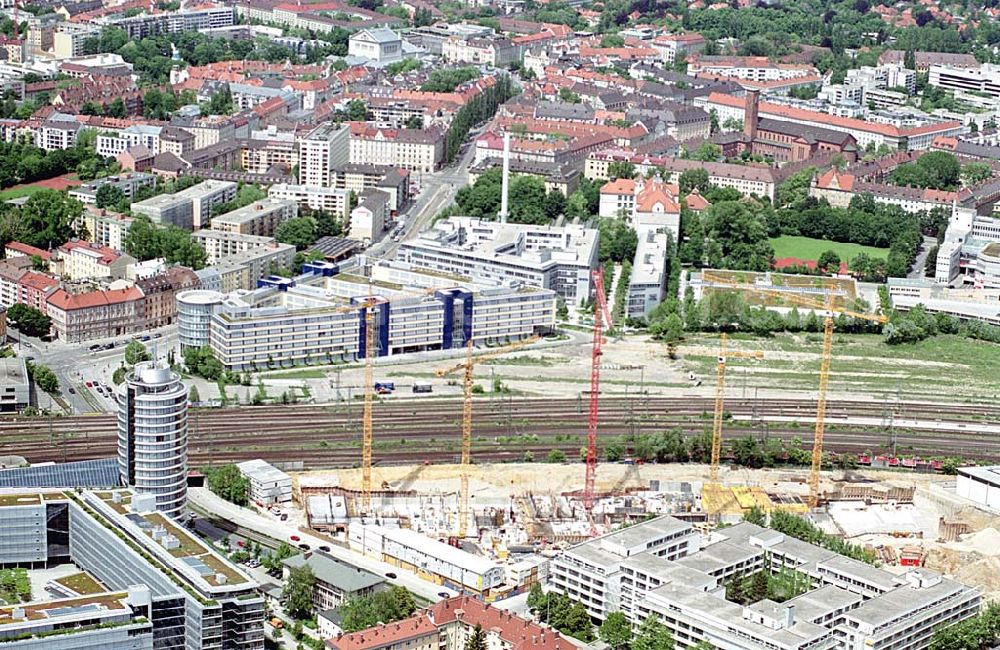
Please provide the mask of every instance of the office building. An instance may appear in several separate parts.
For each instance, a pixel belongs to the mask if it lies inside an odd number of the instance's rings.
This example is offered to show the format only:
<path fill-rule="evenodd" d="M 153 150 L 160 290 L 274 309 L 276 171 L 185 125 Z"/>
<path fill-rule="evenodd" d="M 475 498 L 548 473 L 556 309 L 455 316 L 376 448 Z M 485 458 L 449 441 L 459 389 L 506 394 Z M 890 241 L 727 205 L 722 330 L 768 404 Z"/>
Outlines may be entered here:
<path fill-rule="evenodd" d="M 598 230 L 575 225 L 559 226 L 545 226 L 514 224 L 463 217 L 452 217 L 437 222 L 434 227 L 417 238 L 400 243 L 398 259 L 416 267 L 470 278 L 474 280 L 510 286 L 523 285 L 551 289 L 571 304 L 581 304 L 592 296 L 591 272 L 597 268 L 599 235 Z"/>
<path fill-rule="evenodd" d="M 155 498 L 128 490 L 67 491 L 5 494 L 0 506 L 0 565 L 38 566 L 75 565 L 80 584 L 87 585 L 86 594 L 77 593 L 65 583 L 50 583 L 59 588 L 60 596 L 9 609 L 10 617 L 0 616 L 0 639 L 5 647 L 56 650 L 96 649 L 105 650 L 202 650 L 207 649 L 264 650 L 264 606 L 255 581 L 155 507 Z"/>
<path fill-rule="evenodd" d="M 983 63 L 977 68 L 961 67 L 949 65 L 930 65 L 928 84 L 947 90 L 984 94 L 993 97 L 1000 97 L 1000 66 L 989 63 Z"/>
<path fill-rule="evenodd" d="M 242 462 L 237 464 L 239 471 L 249 481 L 248 496 L 251 501 L 265 506 L 292 501 L 292 481 L 289 475 L 260 459 Z"/>
<path fill-rule="evenodd" d="M 369 293 L 368 278 L 363 276 L 365 262 L 354 259 L 338 265 L 320 262 L 303 265 L 302 274 L 294 278 L 263 277 L 255 291 L 233 293 L 217 304 L 214 294 L 179 294 L 179 334 L 182 346 L 201 344 L 204 340 L 204 315 L 211 308 L 208 342 L 219 361 L 229 370 L 245 370 L 308 363 L 327 363 L 356 360 L 366 355 L 361 302 Z M 404 264 L 381 262 L 373 267 L 371 278 L 379 302 L 374 308 L 378 355 L 385 356 L 416 351 L 461 348 L 471 339 L 476 346 L 512 341 L 551 331 L 555 318 L 555 293 L 543 289 L 494 287 L 411 268 Z"/>
<path fill-rule="evenodd" d="M 350 154 L 350 127 L 331 123 L 318 127 L 299 140 L 299 184 L 308 186 L 329 187 L 333 184 L 331 173 L 335 168 L 348 163 Z"/>
<path fill-rule="evenodd" d="M 366 189 L 360 195 L 358 205 L 350 212 L 350 222 L 349 237 L 362 242 L 366 245 L 379 241 L 385 232 L 390 214 L 388 208 L 389 194 L 376 189 Z"/>
<path fill-rule="evenodd" d="M 594 618 L 604 620 L 610 612 L 621 611 L 635 626 L 654 614 L 670 631 L 679 647 L 688 648 L 704 641 L 713 647 L 734 650 L 851 650 L 862 647 L 877 650 L 924 650 L 936 629 L 972 617 L 979 609 L 981 598 L 979 591 L 924 569 L 895 574 L 747 522 L 699 536 L 687 523 L 665 516 L 573 546 L 553 561 L 553 585 L 585 605 Z M 734 576 L 749 576 L 762 571 L 794 577 L 809 588 L 781 604 L 765 598 L 745 605 L 726 600 L 726 582 Z"/>
<path fill-rule="evenodd" d="M 265 198 L 227 213 L 211 218 L 211 229 L 222 232 L 261 237 L 273 237 L 279 225 L 285 221 L 296 217 L 298 213 L 298 204 L 292 201 L 281 199 Z"/>
<path fill-rule="evenodd" d="M 176 373 L 165 367 L 159 367 L 156 362 L 146 362 L 135 367 L 118 389 L 118 455 L 121 481 L 141 494 L 150 494 L 155 497 L 157 510 L 175 518 L 182 514 L 187 497 L 187 426 L 188 390 Z"/>
<path fill-rule="evenodd" d="M 629 318 L 646 319 L 665 296 L 668 279 L 667 257 L 674 244 L 671 235 L 660 229 L 641 229 L 638 234 L 638 241 L 628 288 L 627 313 Z"/>
<path fill-rule="evenodd" d="M 222 303 L 226 296 L 222 292 L 200 289 L 195 289 L 181 292 L 176 295 L 177 307 L 179 341 L 182 353 L 185 349 L 203 347 L 209 344 L 210 322 L 215 311 Z"/>

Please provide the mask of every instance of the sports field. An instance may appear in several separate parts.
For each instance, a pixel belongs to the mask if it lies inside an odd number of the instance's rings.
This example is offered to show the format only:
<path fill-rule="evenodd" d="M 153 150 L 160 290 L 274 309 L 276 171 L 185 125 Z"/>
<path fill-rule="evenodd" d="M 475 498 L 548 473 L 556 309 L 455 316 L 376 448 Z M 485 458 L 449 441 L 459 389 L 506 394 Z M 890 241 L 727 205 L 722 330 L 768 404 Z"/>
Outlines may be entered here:
<path fill-rule="evenodd" d="M 817 260 L 822 253 L 828 250 L 836 251 L 842 261 L 849 261 L 860 253 L 864 252 L 870 256 L 884 259 L 888 254 L 888 248 L 879 248 L 850 243 L 843 243 L 797 236 L 782 236 L 770 240 L 775 252 L 775 259 L 792 257 L 804 260 Z"/>

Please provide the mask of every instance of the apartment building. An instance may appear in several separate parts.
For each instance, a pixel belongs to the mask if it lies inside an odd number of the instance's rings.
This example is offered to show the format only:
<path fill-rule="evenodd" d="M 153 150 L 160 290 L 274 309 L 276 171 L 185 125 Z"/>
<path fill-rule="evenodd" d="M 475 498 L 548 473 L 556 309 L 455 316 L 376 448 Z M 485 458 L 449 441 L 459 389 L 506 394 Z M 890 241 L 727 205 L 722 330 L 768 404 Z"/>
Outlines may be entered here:
<path fill-rule="evenodd" d="M 356 124 L 351 125 L 350 139 L 349 162 L 356 164 L 364 163 L 404 168 L 414 172 L 429 173 L 437 169 L 444 159 L 445 133 L 440 127 L 435 126 L 424 129 L 381 129 L 364 124 Z"/>
<path fill-rule="evenodd" d="M 290 244 L 274 243 L 255 247 L 219 259 L 211 266 L 196 273 L 215 277 L 211 284 L 206 284 L 204 279 L 199 280 L 202 287 L 230 293 L 241 289 L 251 290 L 257 287 L 259 280 L 273 273 L 274 269 L 292 269 L 296 248 Z"/>
<path fill-rule="evenodd" d="M 238 184 L 233 182 L 218 180 L 207 180 L 174 194 L 158 195 L 137 203 L 133 203 L 131 207 L 134 214 L 141 214 L 149 217 L 151 221 L 163 226 L 174 225 L 187 230 L 198 229 L 209 223 L 212 207 L 235 199 Z"/>
<path fill-rule="evenodd" d="M 154 155 L 160 154 L 161 135 L 164 127 L 154 125 L 138 124 L 124 128 L 117 132 L 99 132 L 95 143 L 97 154 L 108 157 L 115 157 L 133 147 L 144 146 Z"/>
<path fill-rule="evenodd" d="M 278 183 L 268 188 L 268 198 L 276 200 L 292 201 L 311 210 L 322 210 L 342 218 L 347 218 L 351 191 L 344 189 L 338 189 L 331 187 Z"/>
<path fill-rule="evenodd" d="M 155 187 L 156 181 L 156 175 L 138 172 L 134 172 L 97 179 L 83 184 L 69 190 L 69 196 L 89 205 L 96 204 L 97 191 L 103 186 L 108 185 L 115 187 L 123 192 L 126 199 L 131 199 L 141 187 Z"/>
<path fill-rule="evenodd" d="M 280 199 L 265 198 L 228 213 L 214 217 L 211 221 L 211 228 L 222 232 L 263 237 L 273 237 L 278 226 L 285 221 L 296 217 L 298 213 L 298 204 L 292 201 Z"/>
<path fill-rule="evenodd" d="M 397 259 L 416 267 L 470 278 L 483 283 L 510 286 L 524 285 L 550 289 L 572 304 L 581 304 L 592 296 L 591 273 L 597 267 L 599 234 L 597 230 L 573 225 L 559 227 L 512 224 L 480 220 L 467 217 L 453 217 L 440 221 L 420 237 L 400 243 Z"/>
<path fill-rule="evenodd" d="M 283 576 L 286 581 L 292 569 L 308 565 L 315 577 L 312 599 L 313 605 L 317 612 L 337 608 L 348 599 L 369 597 L 383 588 L 385 584 L 384 578 L 358 567 L 339 560 L 325 553 L 318 552 L 295 555 L 282 561 L 283 567 Z"/>
<path fill-rule="evenodd" d="M 157 274 L 136 281 L 136 285 L 144 296 L 142 314 L 143 324 L 139 329 L 151 329 L 173 324 L 177 316 L 177 306 L 176 295 L 180 292 L 198 287 L 198 278 L 194 271 L 180 266 L 172 266 Z"/>
<path fill-rule="evenodd" d="M 143 295 L 139 288 L 133 286 L 128 288 L 90 291 L 84 293 L 72 294 L 61 288 L 54 291 L 47 298 L 45 311 L 52 321 L 52 328 L 55 334 L 64 341 L 72 343 L 98 338 L 118 337 L 138 331 L 142 324 L 141 314 Z"/>
<path fill-rule="evenodd" d="M 234 25 L 236 13 L 234 7 L 213 6 L 197 9 L 184 9 L 154 14 L 146 14 L 111 20 L 107 23 L 120 27 L 126 32 L 130 40 L 136 40 L 162 33 L 175 33 L 228 27 Z"/>
<path fill-rule="evenodd" d="M 54 272 L 70 280 L 99 279 L 121 279 L 125 277 L 127 267 L 138 260 L 134 258 L 110 248 L 78 240 L 72 240 L 58 247 L 51 263 Z"/>
<path fill-rule="evenodd" d="M 979 591 L 924 569 L 897 575 L 747 522 L 700 536 L 692 532 L 690 525 L 670 517 L 662 517 L 612 534 L 626 534 L 630 543 L 614 548 L 599 537 L 570 548 L 553 562 L 553 582 L 556 588 L 583 602 L 594 617 L 603 620 L 611 611 L 622 611 L 635 626 L 654 614 L 668 628 L 679 646 L 690 647 L 700 642 L 734 650 L 847 650 L 862 647 L 884 650 L 921 650 L 928 647 L 933 630 L 968 618 L 978 611 L 981 599 Z M 727 601 L 725 583 L 731 576 L 760 572 L 796 572 L 811 587 L 804 593 L 781 603 L 765 599 L 745 605 Z M 662 545 L 664 521 L 668 519 L 675 538 Z"/>
<path fill-rule="evenodd" d="M 350 221 L 349 238 L 370 244 L 379 241 L 385 233 L 390 212 L 388 208 L 389 198 L 388 194 L 376 189 L 366 189 L 360 195 L 358 205 L 350 212 Z"/>
<path fill-rule="evenodd" d="M 277 244 L 273 237 L 244 234 L 213 229 L 202 229 L 192 234 L 195 241 L 202 245 L 206 252 L 207 264 L 212 265 L 224 258 L 246 252 L 255 248 L 269 246 Z"/>
<path fill-rule="evenodd" d="M 503 68 L 521 60 L 521 49 L 509 39 L 500 37 L 476 38 L 451 37 L 445 40 L 442 45 L 442 57 L 447 63 L 485 65 L 497 68 Z"/>
<path fill-rule="evenodd" d="M 258 290 L 230 295 L 219 304 L 211 304 L 212 315 L 209 327 L 209 342 L 218 359 L 229 369 L 240 370 L 307 363 L 329 363 L 339 360 L 354 360 L 365 356 L 364 318 L 359 320 L 360 300 L 369 294 L 368 279 L 356 274 L 363 270 L 358 263 L 350 260 L 342 264 L 316 263 L 304 265 L 302 274 L 294 278 L 265 277 L 258 282 Z M 397 263 L 383 263 L 371 279 L 381 302 L 374 308 L 380 356 L 423 350 L 448 349 L 464 346 L 470 339 L 477 345 L 517 340 L 550 330 L 555 321 L 555 294 L 546 290 L 491 288 L 437 274 L 428 274 Z M 427 296 L 417 297 L 400 289 L 405 276 L 414 286 L 425 287 Z M 186 332 L 185 319 L 181 319 L 180 340 L 201 340 L 203 332 Z M 191 327 L 198 327 L 199 319 L 191 318 Z"/>
<path fill-rule="evenodd" d="M 704 37 L 697 33 L 683 33 L 679 34 L 669 34 L 657 36 L 651 41 L 651 45 L 660 52 L 663 62 L 671 64 L 675 62 L 679 56 L 684 58 L 690 53 L 703 51 L 706 42 Z"/>
<path fill-rule="evenodd" d="M 351 147 L 351 132 L 349 127 L 330 123 L 318 127 L 299 140 L 299 183 L 306 186 L 331 187 L 332 174 L 333 169 L 349 162 Z"/>
<path fill-rule="evenodd" d="M 219 646 L 236 650 L 262 650 L 264 646 L 264 605 L 254 580 L 172 519 L 155 510 L 155 498 L 125 489 L 88 491 L 68 490 L 7 495 L 0 510 L 0 564 L 37 566 L 73 564 L 100 589 L 92 595 L 54 598 L 44 596 L 32 606 L 47 609 L 49 616 L 21 616 L 20 633 L 4 628 L 10 647 L 74 649 L 93 648 L 166 648 L 192 650 Z"/>
<path fill-rule="evenodd" d="M 95 245 L 121 251 L 125 249 L 125 242 L 129 229 L 134 222 L 133 218 L 114 213 L 109 213 L 102 210 L 88 210 L 84 215 L 83 219 L 88 231 L 91 235 L 90 239 Z"/>

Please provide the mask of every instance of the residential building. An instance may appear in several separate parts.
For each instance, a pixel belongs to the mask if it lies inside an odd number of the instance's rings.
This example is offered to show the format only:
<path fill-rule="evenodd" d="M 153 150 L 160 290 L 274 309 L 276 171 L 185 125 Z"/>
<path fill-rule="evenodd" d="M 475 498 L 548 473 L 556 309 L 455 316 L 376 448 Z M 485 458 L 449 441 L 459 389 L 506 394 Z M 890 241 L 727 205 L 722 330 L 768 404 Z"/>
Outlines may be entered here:
<path fill-rule="evenodd" d="M 397 33 L 387 28 L 381 27 L 370 29 L 364 29 L 350 36 L 348 46 L 348 55 L 380 63 L 389 63 L 402 58 L 402 40 Z"/>
<path fill-rule="evenodd" d="M 285 221 L 296 217 L 298 213 L 298 204 L 288 200 L 269 198 L 265 198 L 224 214 L 211 218 L 211 229 L 222 232 L 263 237 L 273 237 L 279 225 Z"/>
<path fill-rule="evenodd" d="M 131 204 L 132 214 L 146 216 L 155 224 L 162 226 L 174 226 L 188 230 L 193 229 L 193 213 L 192 202 L 189 198 L 175 194 L 161 194 Z"/>
<path fill-rule="evenodd" d="M 654 38 L 651 43 L 653 47 L 660 51 L 664 63 L 673 64 L 680 57 L 685 58 L 690 53 L 699 52 L 703 50 L 706 42 L 704 37 L 697 33 L 684 33 L 680 34 L 661 35 Z"/>
<path fill-rule="evenodd" d="M 202 287 L 227 292 L 239 290 L 251 290 L 257 287 L 259 280 L 273 273 L 275 269 L 293 269 L 295 246 L 276 242 L 275 243 L 256 247 L 218 259 L 212 266 L 201 270 L 217 274 L 218 286 L 206 285 L 204 279 L 199 280 Z"/>
<path fill-rule="evenodd" d="M 292 501 L 292 480 L 289 475 L 260 459 L 237 463 L 240 473 L 249 481 L 248 496 L 252 502 L 265 506 Z M 318 608 L 332 607 L 334 605 L 324 606 L 317 605 Z"/>
<path fill-rule="evenodd" d="M 209 179 L 197 184 L 174 195 L 190 200 L 192 205 L 193 228 L 197 230 L 209 223 L 213 208 L 217 205 L 231 201 L 236 198 L 238 184 L 234 182 L 221 180 L 213 180 Z"/>
<path fill-rule="evenodd" d="M 926 72 L 935 66 L 950 66 L 958 68 L 977 68 L 981 65 L 973 54 L 925 51 L 914 51 L 916 72 Z M 893 65 L 904 66 L 906 53 L 902 50 L 886 50 L 879 56 L 879 65 Z"/>
<path fill-rule="evenodd" d="M 53 271 L 70 280 L 97 279 L 124 279 L 128 266 L 135 263 L 137 259 L 109 248 L 78 240 L 71 240 L 58 248 L 52 262 Z"/>
<path fill-rule="evenodd" d="M 85 204 L 95 204 L 97 199 L 97 191 L 106 184 L 121 190 L 126 199 L 132 199 L 140 187 L 155 187 L 156 178 L 153 174 L 141 173 L 137 172 L 111 176 L 94 180 L 69 190 L 69 196 L 78 200 Z"/>
<path fill-rule="evenodd" d="M 31 405 L 31 392 L 30 381 L 26 366 L 26 360 L 22 357 L 9 357 L 0 359 L 0 413 L 19 412 Z M 4 329 L 6 329 L 6 316 L 2 315 L 4 322 Z"/>
<path fill-rule="evenodd" d="M 445 40 L 442 45 L 442 57 L 447 63 L 485 65 L 497 68 L 504 68 L 520 60 L 521 56 L 520 48 L 510 39 L 492 36 L 488 38 L 474 38 L 452 37 Z"/>
<path fill-rule="evenodd" d="M 156 510 L 176 519 L 182 514 L 187 501 L 188 389 L 170 368 L 152 361 L 141 363 L 128 373 L 117 391 L 118 413 L 118 456 L 121 482 L 141 494 L 154 495 Z"/>
<path fill-rule="evenodd" d="M 134 222 L 133 218 L 96 209 L 92 211 L 88 210 L 84 214 L 84 222 L 91 236 L 91 240 L 95 245 L 119 251 L 125 250 L 125 242 L 129 229 Z"/>
<path fill-rule="evenodd" d="M 190 292 L 179 294 L 179 336 L 183 347 L 203 344 L 208 316 L 208 343 L 226 369 L 241 370 L 298 364 L 354 360 L 365 357 L 364 319 L 359 319 L 360 301 L 368 295 L 369 287 L 361 262 L 354 259 L 338 264 L 319 262 L 304 265 L 302 274 L 293 278 L 265 277 L 256 282 L 258 290 L 233 293 L 220 302 L 216 293 Z M 473 284 L 468 278 L 453 278 L 441 273 L 427 273 L 404 264 L 383 262 L 372 267 L 372 284 L 379 297 L 376 316 L 380 357 L 416 351 L 461 348 L 471 340 L 476 346 L 518 340 L 551 330 L 555 316 L 555 293 L 543 289 L 509 288 Z M 424 289 L 426 296 L 418 297 L 399 287 Z M 201 288 L 213 286 L 201 275 Z"/>
<path fill-rule="evenodd" d="M 161 136 L 164 128 L 156 125 L 137 124 L 133 125 L 116 132 L 99 132 L 96 139 L 96 150 L 98 154 L 108 157 L 115 157 L 133 147 L 144 146 L 154 155 L 160 153 Z"/>
<path fill-rule="evenodd" d="M 177 316 L 177 304 L 176 297 L 177 293 L 198 287 L 198 278 L 194 271 L 180 266 L 173 266 L 151 276 L 137 280 L 136 285 L 144 295 L 142 312 L 143 322 L 142 329 L 151 329 L 173 324 Z"/>
<path fill-rule="evenodd" d="M 553 629 L 468 596 L 463 595 L 445 599 L 397 623 L 381 624 L 352 634 L 339 634 L 327 642 L 331 650 L 464 650 L 472 634 L 479 628 L 486 636 L 486 647 L 492 649 L 526 650 L 530 648 L 538 650 L 574 650 L 577 646 Z"/>
<path fill-rule="evenodd" d="M 278 183 L 268 187 L 268 198 L 276 200 L 293 201 L 312 210 L 322 210 L 344 219 L 348 216 L 348 210 L 350 203 L 350 190 L 332 188 L 332 187 Z"/>
<path fill-rule="evenodd" d="M 312 599 L 313 605 L 317 611 L 335 608 L 350 599 L 370 596 L 384 587 L 385 583 L 384 578 L 359 567 L 344 562 L 322 552 L 316 552 L 297 555 L 283 560 L 283 573 L 286 581 L 292 569 L 308 565 L 315 577 Z"/>
<path fill-rule="evenodd" d="M 358 206 L 351 211 L 349 237 L 368 244 L 374 243 L 380 240 L 385 232 L 389 216 L 388 203 L 389 197 L 386 193 L 376 189 L 366 189 L 360 194 Z"/>
<path fill-rule="evenodd" d="M 318 127 L 299 140 L 299 184 L 307 186 L 330 187 L 332 178 L 331 174 L 334 169 L 349 162 L 351 135 L 349 127 L 330 123 Z"/>
<path fill-rule="evenodd" d="M 620 179 L 606 183 L 600 190 L 599 215 L 604 218 L 623 217 L 633 229 L 639 232 L 651 229 L 661 229 L 669 234 L 674 245 L 679 241 L 680 231 L 680 192 L 677 185 L 665 183 L 658 177 L 646 180 L 640 176 L 638 180 Z"/>
<path fill-rule="evenodd" d="M 369 164 L 399 167 L 417 172 L 428 173 L 435 171 L 444 159 L 445 132 L 436 125 L 425 129 L 380 129 L 363 123 L 351 125 L 350 139 L 349 162 L 356 164 Z"/>
<path fill-rule="evenodd" d="M 50 316 L 54 333 L 65 342 L 73 343 L 98 338 L 118 337 L 138 331 L 142 326 L 141 310 L 143 297 L 141 290 L 133 286 L 129 288 L 88 291 L 83 293 L 73 294 L 62 288 L 55 290 L 46 299 L 46 313 Z"/>
<path fill-rule="evenodd" d="M 8 646 L 22 648 L 147 650 L 154 648 L 193 650 L 212 647 L 239 650 L 264 650 L 264 604 L 253 579 L 175 521 L 156 510 L 153 496 L 125 489 L 73 490 L 69 486 L 63 491 L 31 492 L 6 496 L 0 509 L 0 565 L 42 566 L 72 563 L 103 591 L 83 596 L 53 598 L 44 596 L 31 606 L 46 611 L 44 616 L 23 616 L 17 624 L 10 619 L 4 630 Z"/>
<path fill-rule="evenodd" d="M 212 229 L 203 229 L 193 233 L 193 238 L 206 249 L 206 261 L 208 265 L 212 265 L 227 257 L 243 253 L 259 247 L 273 246 L 277 243 L 273 237 L 243 234 Z"/>
<path fill-rule="evenodd" d="M 470 277 L 475 280 L 512 286 L 519 284 L 550 289 L 572 304 L 582 304 L 592 296 L 591 272 L 598 267 L 598 230 L 573 225 L 561 226 L 539 226 L 503 223 L 463 217 L 452 217 L 437 222 L 432 229 L 400 244 L 397 259 L 418 268 Z"/>
<path fill-rule="evenodd" d="M 204 8 L 194 9 L 185 8 L 179 11 L 170 11 L 154 14 L 144 14 L 107 21 L 125 30 L 130 40 L 136 40 L 162 33 L 194 32 L 231 26 L 235 24 L 235 8 L 227 6 L 208 6 Z"/>

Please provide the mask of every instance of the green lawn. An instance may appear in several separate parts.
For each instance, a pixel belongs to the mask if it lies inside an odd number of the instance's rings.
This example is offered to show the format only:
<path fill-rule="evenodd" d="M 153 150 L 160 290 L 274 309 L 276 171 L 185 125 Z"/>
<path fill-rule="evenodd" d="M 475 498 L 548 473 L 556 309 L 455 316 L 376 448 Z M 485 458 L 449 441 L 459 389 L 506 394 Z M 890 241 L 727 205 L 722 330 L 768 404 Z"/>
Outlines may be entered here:
<path fill-rule="evenodd" d="M 0 201 L 4 201 L 16 198 L 30 196 L 46 188 L 40 185 L 31 185 L 33 186 L 28 186 L 10 189 L 0 192 Z"/>
<path fill-rule="evenodd" d="M 885 258 L 888 253 L 888 249 L 879 248 L 849 243 L 842 243 L 797 236 L 783 236 L 769 240 L 775 250 L 775 259 L 793 257 L 805 260 L 817 260 L 824 251 L 833 250 L 839 255 L 842 261 L 848 261 L 863 252 L 871 256 Z"/>

